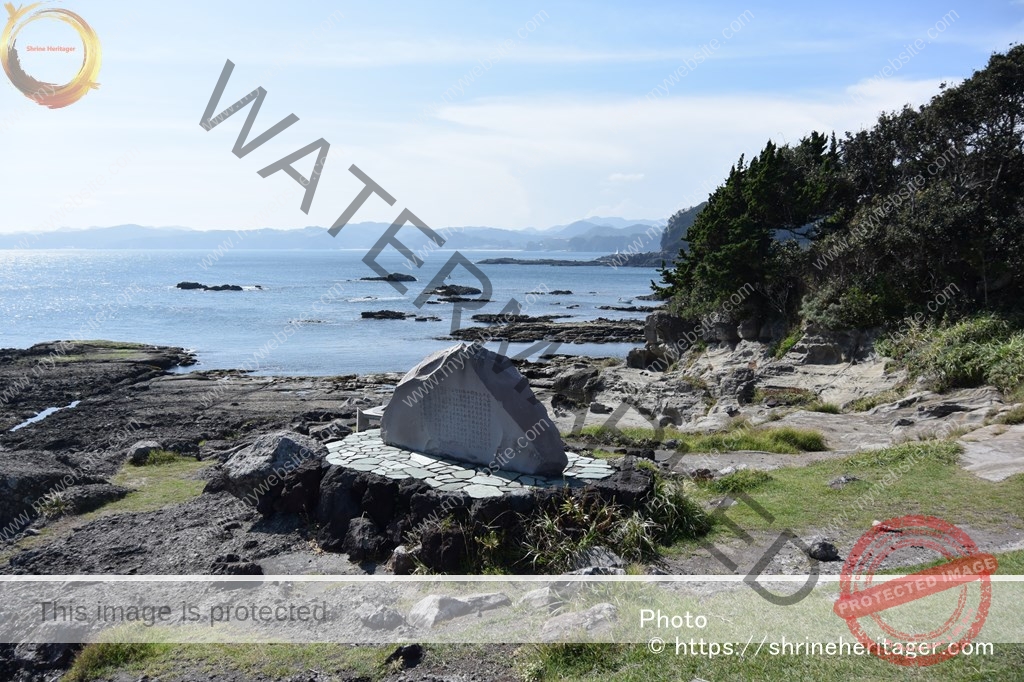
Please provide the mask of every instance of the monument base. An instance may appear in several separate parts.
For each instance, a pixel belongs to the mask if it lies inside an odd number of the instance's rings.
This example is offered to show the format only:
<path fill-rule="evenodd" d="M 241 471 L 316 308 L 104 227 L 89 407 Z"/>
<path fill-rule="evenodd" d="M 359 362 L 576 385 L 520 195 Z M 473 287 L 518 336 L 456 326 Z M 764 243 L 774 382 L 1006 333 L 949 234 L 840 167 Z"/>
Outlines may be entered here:
<path fill-rule="evenodd" d="M 328 463 L 357 471 L 370 472 L 395 480 L 418 479 L 442 493 L 463 493 L 474 499 L 494 497 L 526 488 L 545 488 L 580 487 L 612 476 L 615 471 L 606 461 L 567 452 L 568 464 L 561 477 L 546 477 L 499 470 L 492 471 L 487 467 L 433 455 L 427 455 L 385 444 L 378 429 L 351 434 L 342 440 L 328 443 Z"/>

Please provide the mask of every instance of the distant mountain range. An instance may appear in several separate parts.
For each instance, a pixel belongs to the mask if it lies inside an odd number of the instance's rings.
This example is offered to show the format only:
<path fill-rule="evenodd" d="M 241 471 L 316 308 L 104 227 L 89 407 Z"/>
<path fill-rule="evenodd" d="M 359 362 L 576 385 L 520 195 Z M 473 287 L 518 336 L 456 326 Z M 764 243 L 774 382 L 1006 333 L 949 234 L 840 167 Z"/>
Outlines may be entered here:
<path fill-rule="evenodd" d="M 49 232 L 0 234 L 0 249 L 216 249 L 223 246 L 252 249 L 284 250 L 297 249 L 370 249 L 388 227 L 385 223 L 365 222 L 347 225 L 334 240 L 326 236 L 324 227 L 284 229 L 267 228 L 237 232 L 229 230 L 204 231 L 181 227 L 148 227 L 132 225 L 78 229 L 65 228 Z M 487 227 L 435 228 L 446 240 L 445 248 L 583 252 L 658 251 L 665 221 L 595 217 L 549 228 L 516 230 Z M 421 248 L 429 240 L 411 225 L 402 230 L 402 241 L 413 249 Z"/>

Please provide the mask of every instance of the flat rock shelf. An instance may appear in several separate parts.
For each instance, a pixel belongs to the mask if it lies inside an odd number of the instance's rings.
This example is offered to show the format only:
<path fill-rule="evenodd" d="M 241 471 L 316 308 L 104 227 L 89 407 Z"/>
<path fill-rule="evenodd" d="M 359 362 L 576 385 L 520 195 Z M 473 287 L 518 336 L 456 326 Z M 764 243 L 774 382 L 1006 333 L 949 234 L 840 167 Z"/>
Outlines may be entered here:
<path fill-rule="evenodd" d="M 587 483 L 607 478 L 615 472 L 605 461 L 567 452 L 568 465 L 561 477 L 541 477 L 500 470 L 491 473 L 487 467 L 476 467 L 467 463 L 431 455 L 427 455 L 384 444 L 379 428 L 352 434 L 339 441 L 328 442 L 327 446 L 329 453 L 327 460 L 330 464 L 358 471 L 372 472 L 396 480 L 411 478 L 419 479 L 441 492 L 452 493 L 462 492 L 475 499 L 495 497 L 523 488 L 546 488 L 581 487 Z"/>

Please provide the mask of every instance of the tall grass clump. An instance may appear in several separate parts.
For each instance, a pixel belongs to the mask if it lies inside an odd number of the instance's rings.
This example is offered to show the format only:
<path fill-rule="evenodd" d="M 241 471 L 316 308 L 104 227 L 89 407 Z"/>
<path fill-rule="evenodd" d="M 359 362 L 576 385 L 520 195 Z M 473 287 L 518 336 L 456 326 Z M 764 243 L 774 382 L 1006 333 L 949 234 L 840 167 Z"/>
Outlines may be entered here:
<path fill-rule="evenodd" d="M 943 326 L 930 323 L 912 325 L 903 333 L 895 334 L 879 341 L 875 346 L 879 353 L 891 357 L 906 368 L 911 375 L 925 378 L 936 391 L 990 384 L 1008 393 L 1024 385 L 1024 331 L 998 315 L 986 315 Z"/>

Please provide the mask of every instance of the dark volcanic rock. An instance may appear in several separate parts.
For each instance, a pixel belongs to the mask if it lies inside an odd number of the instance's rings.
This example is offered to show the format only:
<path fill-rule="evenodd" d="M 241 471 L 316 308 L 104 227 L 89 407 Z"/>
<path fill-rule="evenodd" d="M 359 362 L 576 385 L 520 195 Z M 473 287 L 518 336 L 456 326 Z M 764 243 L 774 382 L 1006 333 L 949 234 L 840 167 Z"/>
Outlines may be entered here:
<path fill-rule="evenodd" d="M 130 463 L 137 466 L 141 466 L 146 464 L 151 453 L 162 449 L 161 444 L 153 440 L 144 440 L 136 442 L 127 449 L 127 458 Z"/>
<path fill-rule="evenodd" d="M 486 303 L 491 302 L 491 299 L 477 298 L 467 297 L 459 295 L 454 295 L 452 296 L 443 296 L 439 297 L 438 301 L 448 303 L 458 303 L 469 302 Z"/>
<path fill-rule="evenodd" d="M 365 277 L 361 277 L 360 280 L 365 281 L 405 282 L 414 282 L 418 280 L 412 275 L 401 273 L 391 273 L 385 276 Z"/>
<path fill-rule="evenodd" d="M 289 551 L 308 551 L 308 545 L 303 536 L 306 526 L 297 516 L 283 514 L 261 521 L 254 510 L 226 493 L 204 494 L 190 501 L 151 512 L 103 516 L 83 525 L 57 542 L 16 554 L 0 572 L 23 574 L 207 574 L 211 569 L 211 559 L 231 553 L 245 554 L 248 561 L 256 562 Z M 243 550 L 243 545 L 254 539 L 258 541 L 255 549 Z"/>
<path fill-rule="evenodd" d="M 568 343 L 635 343 L 643 340 L 643 320 L 611 320 L 604 318 L 584 322 L 564 323 L 536 321 L 499 325 L 485 329 L 469 327 L 459 329 L 451 334 L 451 338 L 469 341 L 479 340 L 484 342 L 490 338 L 506 339 L 512 342 L 534 342 L 544 340 Z"/>
<path fill-rule="evenodd" d="M 176 288 L 186 290 L 220 291 L 243 291 L 243 287 L 239 285 L 231 285 L 227 284 L 210 286 L 195 282 L 179 282 L 176 286 Z M 262 287 L 258 287 L 257 288 L 262 289 Z"/>
<path fill-rule="evenodd" d="M 576 405 L 589 405 L 595 396 L 604 386 L 598 368 L 591 366 L 580 368 L 571 369 L 557 376 L 553 382 L 552 389 L 555 393 L 560 394 Z"/>
<path fill-rule="evenodd" d="M 59 494 L 59 499 L 67 508 L 67 513 L 76 515 L 86 513 L 97 509 L 111 502 L 121 499 L 131 491 L 127 488 L 107 483 L 90 484 L 73 487 Z"/>
<path fill-rule="evenodd" d="M 425 529 L 421 536 L 421 546 L 418 556 L 423 563 L 440 573 L 451 574 L 460 573 L 468 558 L 468 550 L 465 536 L 457 530 L 443 527 L 438 523 Z"/>
<path fill-rule="evenodd" d="M 628 458 L 624 461 L 623 468 L 607 478 L 593 482 L 593 486 L 604 499 L 615 501 L 628 507 L 634 507 L 653 492 L 655 480 L 653 474 L 649 471 L 635 467 L 632 460 Z"/>
<path fill-rule="evenodd" d="M 597 309 L 625 312 L 633 312 L 650 313 L 659 309 L 657 307 L 649 306 L 623 306 L 601 305 Z"/>
<path fill-rule="evenodd" d="M 549 322 L 556 319 L 564 319 L 571 318 L 571 315 L 552 315 L 534 316 L 514 314 L 500 314 L 488 313 L 486 314 L 476 314 L 472 316 L 472 321 L 482 322 L 488 324 L 502 324 L 532 322 Z"/>
<path fill-rule="evenodd" d="M 330 423 L 322 425 L 309 427 L 309 435 L 310 437 L 323 442 L 330 441 L 339 440 L 352 433 L 352 429 L 347 425 L 343 419 L 334 419 Z"/>
<path fill-rule="evenodd" d="M 823 541 L 819 541 L 812 544 L 808 549 L 808 554 L 810 558 L 820 561 L 827 562 L 833 562 L 842 560 L 836 547 L 831 542 Z"/>
<path fill-rule="evenodd" d="M 372 520 L 364 517 L 351 519 L 341 548 L 343 552 L 347 552 L 351 560 L 356 561 L 373 558 L 379 555 L 387 541 L 381 534 Z"/>
<path fill-rule="evenodd" d="M 11 536 L 18 534 L 37 516 L 45 503 L 76 486 L 86 484 L 99 484 L 107 482 L 96 471 L 96 466 L 86 459 L 78 459 L 46 451 L 18 451 L 10 452 L 0 451 L 0 527 Z"/>
<path fill-rule="evenodd" d="M 294 498 L 296 487 L 301 488 L 299 499 L 286 500 L 287 506 L 301 508 L 308 506 L 302 495 L 312 496 L 319 487 L 318 471 L 327 456 L 327 448 L 321 443 L 298 433 L 283 431 L 261 436 L 249 447 L 234 454 L 222 466 L 225 490 L 255 506 L 261 513 L 266 514 L 278 509 L 275 504 L 287 487 Z"/>
<path fill-rule="evenodd" d="M 461 285 L 450 284 L 439 286 L 425 293 L 429 295 L 436 295 L 444 297 L 463 296 L 474 296 L 482 293 L 482 290 L 474 287 Z"/>
<path fill-rule="evenodd" d="M 399 311 L 387 310 L 382 310 L 378 311 L 365 311 L 361 313 L 361 318 L 366 319 L 395 320 L 404 320 L 408 315 Z"/>

